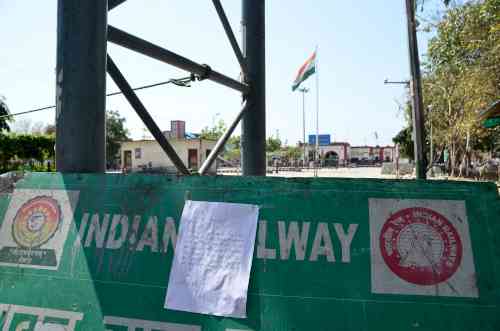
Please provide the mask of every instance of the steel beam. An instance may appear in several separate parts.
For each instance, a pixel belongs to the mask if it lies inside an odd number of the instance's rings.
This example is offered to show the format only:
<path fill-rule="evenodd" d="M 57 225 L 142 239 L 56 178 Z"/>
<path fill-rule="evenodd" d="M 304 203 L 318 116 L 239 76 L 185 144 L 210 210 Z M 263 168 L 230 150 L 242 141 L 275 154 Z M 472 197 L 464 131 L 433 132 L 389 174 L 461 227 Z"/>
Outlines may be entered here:
<path fill-rule="evenodd" d="M 96 0 L 76 1 L 58 0 L 58 6 L 56 80 L 56 152 L 57 170 L 64 173 L 79 172 L 96 172 L 101 173 L 105 171 L 105 101 L 106 79 L 106 52 L 107 0 Z"/>
<path fill-rule="evenodd" d="M 150 57 L 160 61 L 164 62 L 202 77 L 239 91 L 245 94 L 248 90 L 248 86 L 238 81 L 212 70 L 208 66 L 202 65 L 188 59 L 168 50 L 162 48 L 149 42 L 109 25 L 108 28 L 108 41 Z"/>
<path fill-rule="evenodd" d="M 109 11 L 120 5 L 127 0 L 108 0 L 108 11 Z"/>
<path fill-rule="evenodd" d="M 218 141 L 213 149 L 203 164 L 200 168 L 199 173 L 204 176 L 208 170 L 217 157 L 220 152 L 225 145 L 243 116 L 249 107 L 249 103 L 245 103 L 245 104 L 231 124 Z"/>
<path fill-rule="evenodd" d="M 242 21 L 243 41 L 243 52 L 245 56 L 248 72 L 244 81 L 252 87 L 247 96 L 247 101 L 250 105 L 242 119 L 242 171 L 243 175 L 255 175 L 262 176 L 266 174 L 266 156 L 265 152 L 266 142 L 266 128 L 265 89 L 265 0 L 242 0 L 243 17 Z"/>
<path fill-rule="evenodd" d="M 236 57 L 240 65 L 243 74 L 246 75 L 247 71 L 247 68 L 245 60 L 231 27 L 223 8 L 219 0 L 212 0 L 213 3 L 222 24 Z"/>
<path fill-rule="evenodd" d="M 185 175 L 191 174 L 175 151 L 147 111 L 145 107 L 130 86 L 109 55 L 107 56 L 107 70 L 113 80 L 124 95 L 130 104 L 139 116 L 150 132 L 173 163 L 179 172 Z"/>
<path fill-rule="evenodd" d="M 416 170 L 416 179 L 426 179 L 426 166 L 424 146 L 424 141 L 425 133 L 422 94 L 420 69 L 416 30 L 415 9 L 415 0 L 406 0 L 407 27 L 408 31 L 409 63 L 410 63 L 411 79 L 410 89 L 412 97 L 413 133 L 414 131 L 414 147 Z"/>

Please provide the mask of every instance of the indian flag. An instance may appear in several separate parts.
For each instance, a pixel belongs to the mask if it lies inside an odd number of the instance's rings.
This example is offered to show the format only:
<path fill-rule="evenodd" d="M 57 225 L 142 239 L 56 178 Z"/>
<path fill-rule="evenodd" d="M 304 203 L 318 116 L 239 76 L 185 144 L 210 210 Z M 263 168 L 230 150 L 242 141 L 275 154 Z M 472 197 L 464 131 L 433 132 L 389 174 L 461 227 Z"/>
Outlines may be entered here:
<path fill-rule="evenodd" d="M 307 79 L 310 76 L 316 72 L 316 52 L 314 52 L 309 58 L 300 68 L 292 85 L 292 91 L 294 91 L 299 87 L 301 83 Z"/>

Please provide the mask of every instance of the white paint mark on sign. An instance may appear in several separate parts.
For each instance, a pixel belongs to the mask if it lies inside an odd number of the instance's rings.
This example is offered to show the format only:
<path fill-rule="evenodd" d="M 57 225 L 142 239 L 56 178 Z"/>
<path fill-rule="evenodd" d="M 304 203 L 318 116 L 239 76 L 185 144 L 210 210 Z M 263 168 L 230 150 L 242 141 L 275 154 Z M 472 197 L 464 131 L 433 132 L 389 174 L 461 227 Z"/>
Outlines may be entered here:
<path fill-rule="evenodd" d="M 110 230 L 107 238 L 106 249 L 117 249 L 121 248 L 126 239 L 128 231 L 129 224 L 127 215 L 124 215 L 117 214 L 113 216 Z"/>
<path fill-rule="evenodd" d="M 5 304 L 0 304 L 0 316 L 4 315 L 3 318 L 2 331 L 9 331 L 15 326 L 15 331 L 21 331 L 30 330 L 33 324 L 29 321 L 21 321 L 15 322 L 16 318 L 16 315 L 29 315 L 36 316 L 35 330 L 38 331 L 37 326 L 44 325 L 53 326 L 53 329 L 39 329 L 41 330 L 60 331 L 58 330 L 70 331 L 74 331 L 77 323 L 83 319 L 83 313 L 68 311 L 58 310 L 46 308 Z M 55 329 L 55 323 L 44 323 L 45 318 L 52 318 L 64 320 L 66 321 L 63 329 Z"/>
<path fill-rule="evenodd" d="M 262 220 L 257 223 L 259 223 L 258 230 L 258 240 L 257 253 L 257 257 L 261 259 L 276 259 L 276 249 L 267 248 L 266 246 L 267 234 L 267 222 L 266 220 Z"/>
<path fill-rule="evenodd" d="M 285 231 L 286 223 L 282 221 L 278 221 L 278 229 L 280 248 L 280 256 L 283 261 L 289 259 L 291 249 L 293 244 L 295 251 L 296 260 L 303 261 L 305 258 L 305 253 L 307 245 L 310 223 L 308 222 L 302 222 L 302 231 L 299 231 L 299 227 L 297 222 L 289 222 L 288 233 Z"/>
<path fill-rule="evenodd" d="M 143 232 L 136 249 L 138 251 L 143 251 L 145 246 L 148 246 L 152 252 L 158 252 L 158 218 L 155 216 L 151 216 L 149 219 L 145 229 Z"/>
<path fill-rule="evenodd" d="M 478 297 L 475 269 L 466 210 L 464 201 L 436 200 L 407 200 L 385 199 L 369 199 L 370 217 L 371 265 L 371 284 L 373 293 L 468 297 Z"/>
<path fill-rule="evenodd" d="M 330 233 L 328 229 L 328 224 L 320 222 L 317 226 L 316 234 L 314 239 L 309 260 L 312 261 L 317 261 L 320 254 L 326 256 L 328 262 L 335 262 L 335 257 L 331 237 Z"/>
<path fill-rule="evenodd" d="M 347 233 L 344 232 L 342 224 L 338 223 L 335 223 L 334 226 L 336 232 L 339 240 L 341 244 L 342 254 L 342 259 L 341 259 L 343 263 L 349 263 L 351 260 L 350 247 L 355 234 L 359 224 L 349 224 Z"/>
<path fill-rule="evenodd" d="M 118 326 L 127 327 L 127 331 L 190 331 L 201 331 L 201 327 L 196 325 L 182 324 L 162 322 L 128 318 L 113 316 L 104 316 L 104 324 L 107 326 Z"/>
<path fill-rule="evenodd" d="M 65 326 L 56 324 L 50 323 L 37 322 L 35 326 L 34 331 L 67 331 L 67 329 Z"/>

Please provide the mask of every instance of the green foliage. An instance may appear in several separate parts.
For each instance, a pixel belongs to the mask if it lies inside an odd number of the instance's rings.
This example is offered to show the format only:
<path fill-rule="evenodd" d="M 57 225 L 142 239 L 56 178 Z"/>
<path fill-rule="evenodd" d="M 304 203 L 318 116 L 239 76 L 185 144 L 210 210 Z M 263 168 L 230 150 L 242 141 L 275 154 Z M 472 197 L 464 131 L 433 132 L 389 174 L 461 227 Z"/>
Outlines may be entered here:
<path fill-rule="evenodd" d="M 445 14 L 434 26 L 434 36 L 429 42 L 425 60 L 422 80 L 424 109 L 427 109 L 425 125 L 427 135 L 425 140 L 430 140 L 430 127 L 434 128 L 432 138 L 435 151 L 449 149 L 452 173 L 462 161 L 470 162 L 472 149 L 490 152 L 497 148 L 499 130 L 483 129 L 478 113 L 500 97 L 500 0 L 484 0 L 482 1 L 468 1 L 461 5 L 455 5 L 448 9 Z M 394 139 L 403 142 L 411 141 L 411 130 L 405 129 Z M 411 107 L 407 106 L 406 115 L 411 114 Z M 407 127 L 411 127 L 411 117 L 407 116 L 410 120 Z"/>
<path fill-rule="evenodd" d="M 266 152 L 273 152 L 277 151 L 281 149 L 282 144 L 281 140 L 277 137 L 276 138 L 271 136 L 271 137 L 268 138 L 266 142 Z"/>
<path fill-rule="evenodd" d="M 53 158 L 55 153 L 54 148 L 55 144 L 55 140 L 54 136 L 45 135 L 9 134 L 0 134 L 0 168 L 1 172 L 17 169 L 21 163 L 21 165 L 32 160 L 38 161 L 40 164 L 45 160 Z"/>
<path fill-rule="evenodd" d="M 56 129 L 55 125 L 51 124 L 46 124 L 48 125 L 44 128 L 43 133 L 47 135 L 55 135 L 56 131 Z"/>
<path fill-rule="evenodd" d="M 223 134 L 226 131 L 227 127 L 225 123 L 222 119 L 219 119 L 211 128 L 207 127 L 203 128 L 201 133 L 200 136 L 202 139 L 213 140 L 218 140 Z"/>
<path fill-rule="evenodd" d="M 129 131 L 125 127 L 125 123 L 126 119 L 119 114 L 118 111 L 108 110 L 106 113 L 106 152 L 107 164 L 108 168 L 116 166 L 116 160 L 119 156 L 121 142 L 130 140 L 129 135 Z"/>
<path fill-rule="evenodd" d="M 226 149 L 239 149 L 241 145 L 241 138 L 238 134 L 237 136 L 233 136 L 229 138 L 227 143 L 226 145 Z"/>
<path fill-rule="evenodd" d="M 10 117 L 1 117 L 3 116 L 10 115 L 10 112 L 8 107 L 3 96 L 0 95 L 0 133 L 5 130 L 6 131 L 10 131 L 10 126 L 9 128 L 8 122 L 11 120 Z"/>
<path fill-rule="evenodd" d="M 301 158 L 303 153 L 303 149 L 301 147 L 293 146 L 289 146 L 284 148 L 284 156 L 289 160 L 296 160 Z"/>
<path fill-rule="evenodd" d="M 403 129 L 393 138 L 393 142 L 400 145 L 400 152 L 401 156 L 405 157 L 411 160 L 414 160 L 414 143 L 412 139 L 412 129 L 409 127 Z"/>
<path fill-rule="evenodd" d="M 241 138 L 238 134 L 238 136 L 233 136 L 229 138 L 227 143 L 226 143 L 224 152 L 222 157 L 227 160 L 234 161 L 239 160 L 241 155 L 241 149 L 240 151 L 241 143 Z"/>

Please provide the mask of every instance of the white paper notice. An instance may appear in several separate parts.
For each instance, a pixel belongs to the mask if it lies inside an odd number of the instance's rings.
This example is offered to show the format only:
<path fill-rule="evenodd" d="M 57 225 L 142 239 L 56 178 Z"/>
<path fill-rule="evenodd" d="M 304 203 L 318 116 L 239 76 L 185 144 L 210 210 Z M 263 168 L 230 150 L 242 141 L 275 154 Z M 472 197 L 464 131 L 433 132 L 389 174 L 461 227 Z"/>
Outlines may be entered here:
<path fill-rule="evenodd" d="M 248 287 L 254 247 L 258 215 L 258 206 L 254 205 L 216 202 L 186 201 L 182 214 L 174 258 L 172 265 L 165 303 L 165 308 L 176 310 L 221 316 L 245 318 Z"/>

